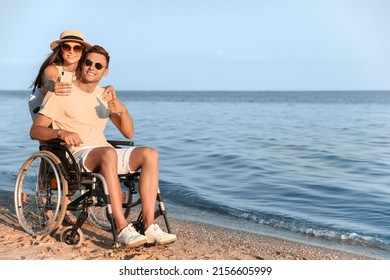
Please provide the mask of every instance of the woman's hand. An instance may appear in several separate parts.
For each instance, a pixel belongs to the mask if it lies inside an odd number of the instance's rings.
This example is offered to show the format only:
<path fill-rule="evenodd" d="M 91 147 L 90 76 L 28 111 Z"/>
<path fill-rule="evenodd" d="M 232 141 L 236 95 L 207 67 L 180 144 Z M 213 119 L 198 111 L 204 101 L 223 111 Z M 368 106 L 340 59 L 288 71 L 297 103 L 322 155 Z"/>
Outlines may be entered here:
<path fill-rule="evenodd" d="M 54 91 L 56 95 L 61 96 L 67 96 L 71 94 L 72 85 L 68 83 L 62 82 L 55 82 L 54 87 Z"/>

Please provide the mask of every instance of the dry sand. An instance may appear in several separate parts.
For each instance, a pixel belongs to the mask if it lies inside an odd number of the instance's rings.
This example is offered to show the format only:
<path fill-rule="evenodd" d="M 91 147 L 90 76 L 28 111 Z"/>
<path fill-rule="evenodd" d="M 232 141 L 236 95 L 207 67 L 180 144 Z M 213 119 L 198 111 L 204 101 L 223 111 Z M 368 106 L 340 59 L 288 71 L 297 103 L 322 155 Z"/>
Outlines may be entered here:
<path fill-rule="evenodd" d="M 132 259 L 137 260 L 356 260 L 369 258 L 340 251 L 293 242 L 281 239 L 242 232 L 173 218 L 171 213 L 170 221 L 173 232 L 177 235 L 178 239 L 174 244 L 145 247 L 112 249 L 112 234 L 86 224 L 82 228 L 84 236 L 84 241 L 75 247 L 59 241 L 59 231 L 52 236 L 31 236 L 20 227 L 14 210 L 12 192 L 0 192 L 0 260 L 39 260 L 44 259 L 67 260 L 128 260 Z"/>

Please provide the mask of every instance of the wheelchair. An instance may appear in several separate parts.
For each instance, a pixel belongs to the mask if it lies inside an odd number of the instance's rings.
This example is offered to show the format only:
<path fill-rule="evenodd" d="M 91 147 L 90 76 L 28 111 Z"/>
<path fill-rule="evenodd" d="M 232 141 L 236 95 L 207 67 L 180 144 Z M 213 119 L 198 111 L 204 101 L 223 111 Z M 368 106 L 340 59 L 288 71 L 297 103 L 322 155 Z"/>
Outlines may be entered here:
<path fill-rule="evenodd" d="M 15 187 L 14 200 L 16 213 L 21 226 L 28 234 L 45 236 L 55 233 L 61 226 L 67 211 L 79 212 L 76 223 L 71 226 L 63 227 L 59 239 L 69 245 L 77 245 L 83 241 L 83 233 L 80 229 L 86 221 L 93 226 L 107 231 L 111 230 L 113 237 L 113 248 L 120 248 L 117 238 L 117 233 L 111 207 L 107 184 L 103 176 L 98 173 L 81 171 L 70 151 L 60 142 L 60 141 L 54 140 L 39 144 L 39 150 L 31 155 L 23 164 L 18 174 Z M 131 210 L 141 204 L 141 200 L 137 194 L 140 172 L 118 175 L 122 190 L 122 206 L 125 218 L 129 219 Z M 171 230 L 162 196 L 159 189 L 156 200 L 155 218 L 163 217 L 167 231 L 171 234 Z M 136 220 L 130 221 L 138 232 L 144 233 L 142 210 L 136 212 Z M 132 141 L 107 141 L 115 148 L 121 148 L 134 145 Z"/>

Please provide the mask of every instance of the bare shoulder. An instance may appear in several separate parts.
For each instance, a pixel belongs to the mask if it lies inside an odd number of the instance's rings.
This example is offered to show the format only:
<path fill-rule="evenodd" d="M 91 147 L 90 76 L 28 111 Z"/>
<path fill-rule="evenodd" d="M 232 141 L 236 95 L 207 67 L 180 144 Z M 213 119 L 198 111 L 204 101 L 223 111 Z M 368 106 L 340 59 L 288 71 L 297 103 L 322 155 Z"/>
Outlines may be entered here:
<path fill-rule="evenodd" d="M 58 65 L 52 64 L 45 68 L 44 75 L 44 80 L 49 80 L 56 81 L 58 79 L 59 75 L 59 70 L 57 66 Z"/>

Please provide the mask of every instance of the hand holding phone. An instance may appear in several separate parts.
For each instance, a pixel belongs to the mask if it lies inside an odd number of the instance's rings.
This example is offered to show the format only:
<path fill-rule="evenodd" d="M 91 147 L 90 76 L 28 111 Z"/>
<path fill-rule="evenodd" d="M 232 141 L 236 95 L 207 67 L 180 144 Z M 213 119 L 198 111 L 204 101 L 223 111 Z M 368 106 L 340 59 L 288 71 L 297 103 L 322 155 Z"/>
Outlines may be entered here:
<path fill-rule="evenodd" d="M 73 72 L 65 71 L 61 71 L 60 80 L 60 84 L 58 84 L 56 83 L 55 89 L 55 93 L 58 95 L 66 96 L 71 94 L 71 89 L 73 78 Z"/>
<path fill-rule="evenodd" d="M 61 75 L 60 80 L 61 83 L 69 83 L 71 86 L 73 79 L 73 72 L 65 71 L 61 71 Z"/>

